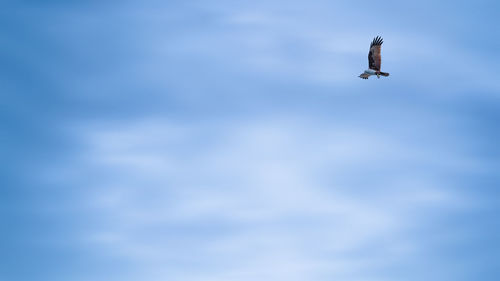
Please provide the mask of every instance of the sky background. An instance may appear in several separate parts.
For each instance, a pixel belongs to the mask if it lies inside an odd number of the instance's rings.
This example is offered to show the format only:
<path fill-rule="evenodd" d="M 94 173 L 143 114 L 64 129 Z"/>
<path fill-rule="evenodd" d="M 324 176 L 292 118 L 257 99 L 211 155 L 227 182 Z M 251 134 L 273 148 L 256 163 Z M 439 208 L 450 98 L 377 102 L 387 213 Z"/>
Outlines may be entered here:
<path fill-rule="evenodd" d="M 499 9 L 498 1 L 309 1 L 283 0 L 225 1 L 6 1 L 2 2 L 0 21 L 0 281 L 306 281 L 497 280 L 500 275 L 500 156 Z M 388 78 L 361 80 L 357 76 L 367 68 L 368 45 L 377 34 L 383 37 L 382 70 L 391 74 Z"/>

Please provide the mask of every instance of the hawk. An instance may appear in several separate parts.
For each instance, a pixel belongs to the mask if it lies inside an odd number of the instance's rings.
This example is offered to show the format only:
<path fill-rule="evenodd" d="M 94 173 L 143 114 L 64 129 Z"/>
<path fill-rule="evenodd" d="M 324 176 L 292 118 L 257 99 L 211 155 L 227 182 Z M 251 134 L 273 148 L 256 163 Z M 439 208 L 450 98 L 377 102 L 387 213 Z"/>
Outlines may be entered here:
<path fill-rule="evenodd" d="M 370 49 L 368 55 L 369 69 L 364 71 L 359 77 L 363 79 L 367 79 L 372 75 L 377 75 L 377 78 L 380 78 L 380 76 L 385 76 L 385 77 L 389 76 L 389 73 L 382 72 L 380 71 L 381 65 L 381 45 L 383 44 L 383 40 L 380 36 L 376 36 L 378 37 L 375 37 L 370 45 Z"/>

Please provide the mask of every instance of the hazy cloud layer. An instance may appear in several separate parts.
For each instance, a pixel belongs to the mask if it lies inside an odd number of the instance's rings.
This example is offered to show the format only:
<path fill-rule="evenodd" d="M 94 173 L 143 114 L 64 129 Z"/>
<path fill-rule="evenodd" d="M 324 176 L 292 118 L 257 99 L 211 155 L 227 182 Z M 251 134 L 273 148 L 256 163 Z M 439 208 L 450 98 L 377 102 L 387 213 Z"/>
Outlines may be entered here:
<path fill-rule="evenodd" d="M 497 280 L 498 270 L 499 155 L 499 85 L 495 75 L 498 62 L 498 5 L 492 1 L 467 2 L 433 1 L 376 3 L 368 1 L 262 1 L 240 2 L 220 1 L 72 2 L 7 2 L 3 10 L 0 67 L 2 170 L 0 205 L 5 226 L 0 236 L 0 280 L 104 280 L 147 281 L 346 280 Z M 389 78 L 364 81 L 356 77 L 367 67 L 368 44 L 376 34 L 384 37 L 382 70 L 392 73 Z"/>

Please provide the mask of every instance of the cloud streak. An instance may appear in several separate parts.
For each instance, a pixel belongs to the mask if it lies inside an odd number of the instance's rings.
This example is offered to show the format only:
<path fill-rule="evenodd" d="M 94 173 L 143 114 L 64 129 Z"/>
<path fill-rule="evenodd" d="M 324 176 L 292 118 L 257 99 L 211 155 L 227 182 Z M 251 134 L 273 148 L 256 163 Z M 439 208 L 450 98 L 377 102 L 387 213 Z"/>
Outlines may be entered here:
<path fill-rule="evenodd" d="M 251 120 L 227 124 L 205 123 L 203 129 L 196 124 L 176 124 L 162 118 L 149 118 L 130 123 L 90 126 L 74 138 L 81 139 L 84 147 L 75 166 L 89 176 L 100 171 L 107 171 L 105 177 L 100 178 L 82 194 L 82 206 L 90 212 L 99 214 L 80 237 L 87 247 L 142 264 L 148 271 L 165 272 L 153 278 L 176 280 L 251 280 L 255 279 L 296 280 L 322 280 L 327 277 L 349 280 L 364 280 L 375 276 L 365 273 L 406 258 L 419 251 L 426 239 L 411 237 L 409 233 L 425 226 L 426 218 L 438 210 L 444 215 L 466 208 L 463 195 L 454 190 L 446 178 L 410 173 L 398 178 L 394 173 L 375 168 L 376 176 L 368 176 L 367 172 L 375 166 L 405 156 L 400 163 L 426 161 L 421 153 L 433 153 L 432 149 L 399 142 L 391 137 L 368 131 L 357 132 L 334 125 L 321 125 L 316 121 L 288 122 L 289 118 L 271 117 L 265 122 Z M 197 271 L 191 274 L 176 268 L 197 265 Z M 359 253 L 373 247 L 379 251 L 366 252 L 360 260 Z M 211 132 L 209 137 L 200 138 L 200 131 Z M 185 144 L 191 144 L 191 151 L 182 151 Z M 358 188 L 359 183 L 365 186 L 366 194 Z M 380 273 L 380 280 L 390 280 Z"/>
<path fill-rule="evenodd" d="M 422 1 L 415 3 L 384 3 L 332 1 L 254 1 L 250 4 L 222 1 L 178 1 L 50 3 L 5 3 L 2 62 L 2 152 L 5 159 L 0 202 L 7 225 L 0 240 L 0 280 L 123 280 L 127 281 L 172 280 L 341 280 L 496 280 L 498 273 L 497 221 L 498 205 L 498 84 L 493 77 L 497 63 L 496 4 L 486 1 L 457 3 Z M 366 66 L 369 41 L 376 35 L 384 36 L 383 69 L 392 74 L 389 79 L 361 81 L 357 76 Z"/>

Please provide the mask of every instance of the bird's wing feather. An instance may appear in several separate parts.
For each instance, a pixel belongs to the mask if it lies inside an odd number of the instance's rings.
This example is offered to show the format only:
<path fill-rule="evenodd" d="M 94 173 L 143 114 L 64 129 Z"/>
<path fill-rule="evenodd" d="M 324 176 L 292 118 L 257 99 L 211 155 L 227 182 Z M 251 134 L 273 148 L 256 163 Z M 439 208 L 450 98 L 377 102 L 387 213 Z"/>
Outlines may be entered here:
<path fill-rule="evenodd" d="M 368 55 L 369 65 L 369 69 L 380 71 L 381 65 L 381 46 L 384 40 L 380 37 L 378 36 L 374 38 L 374 39 L 370 45 L 370 50 Z"/>

